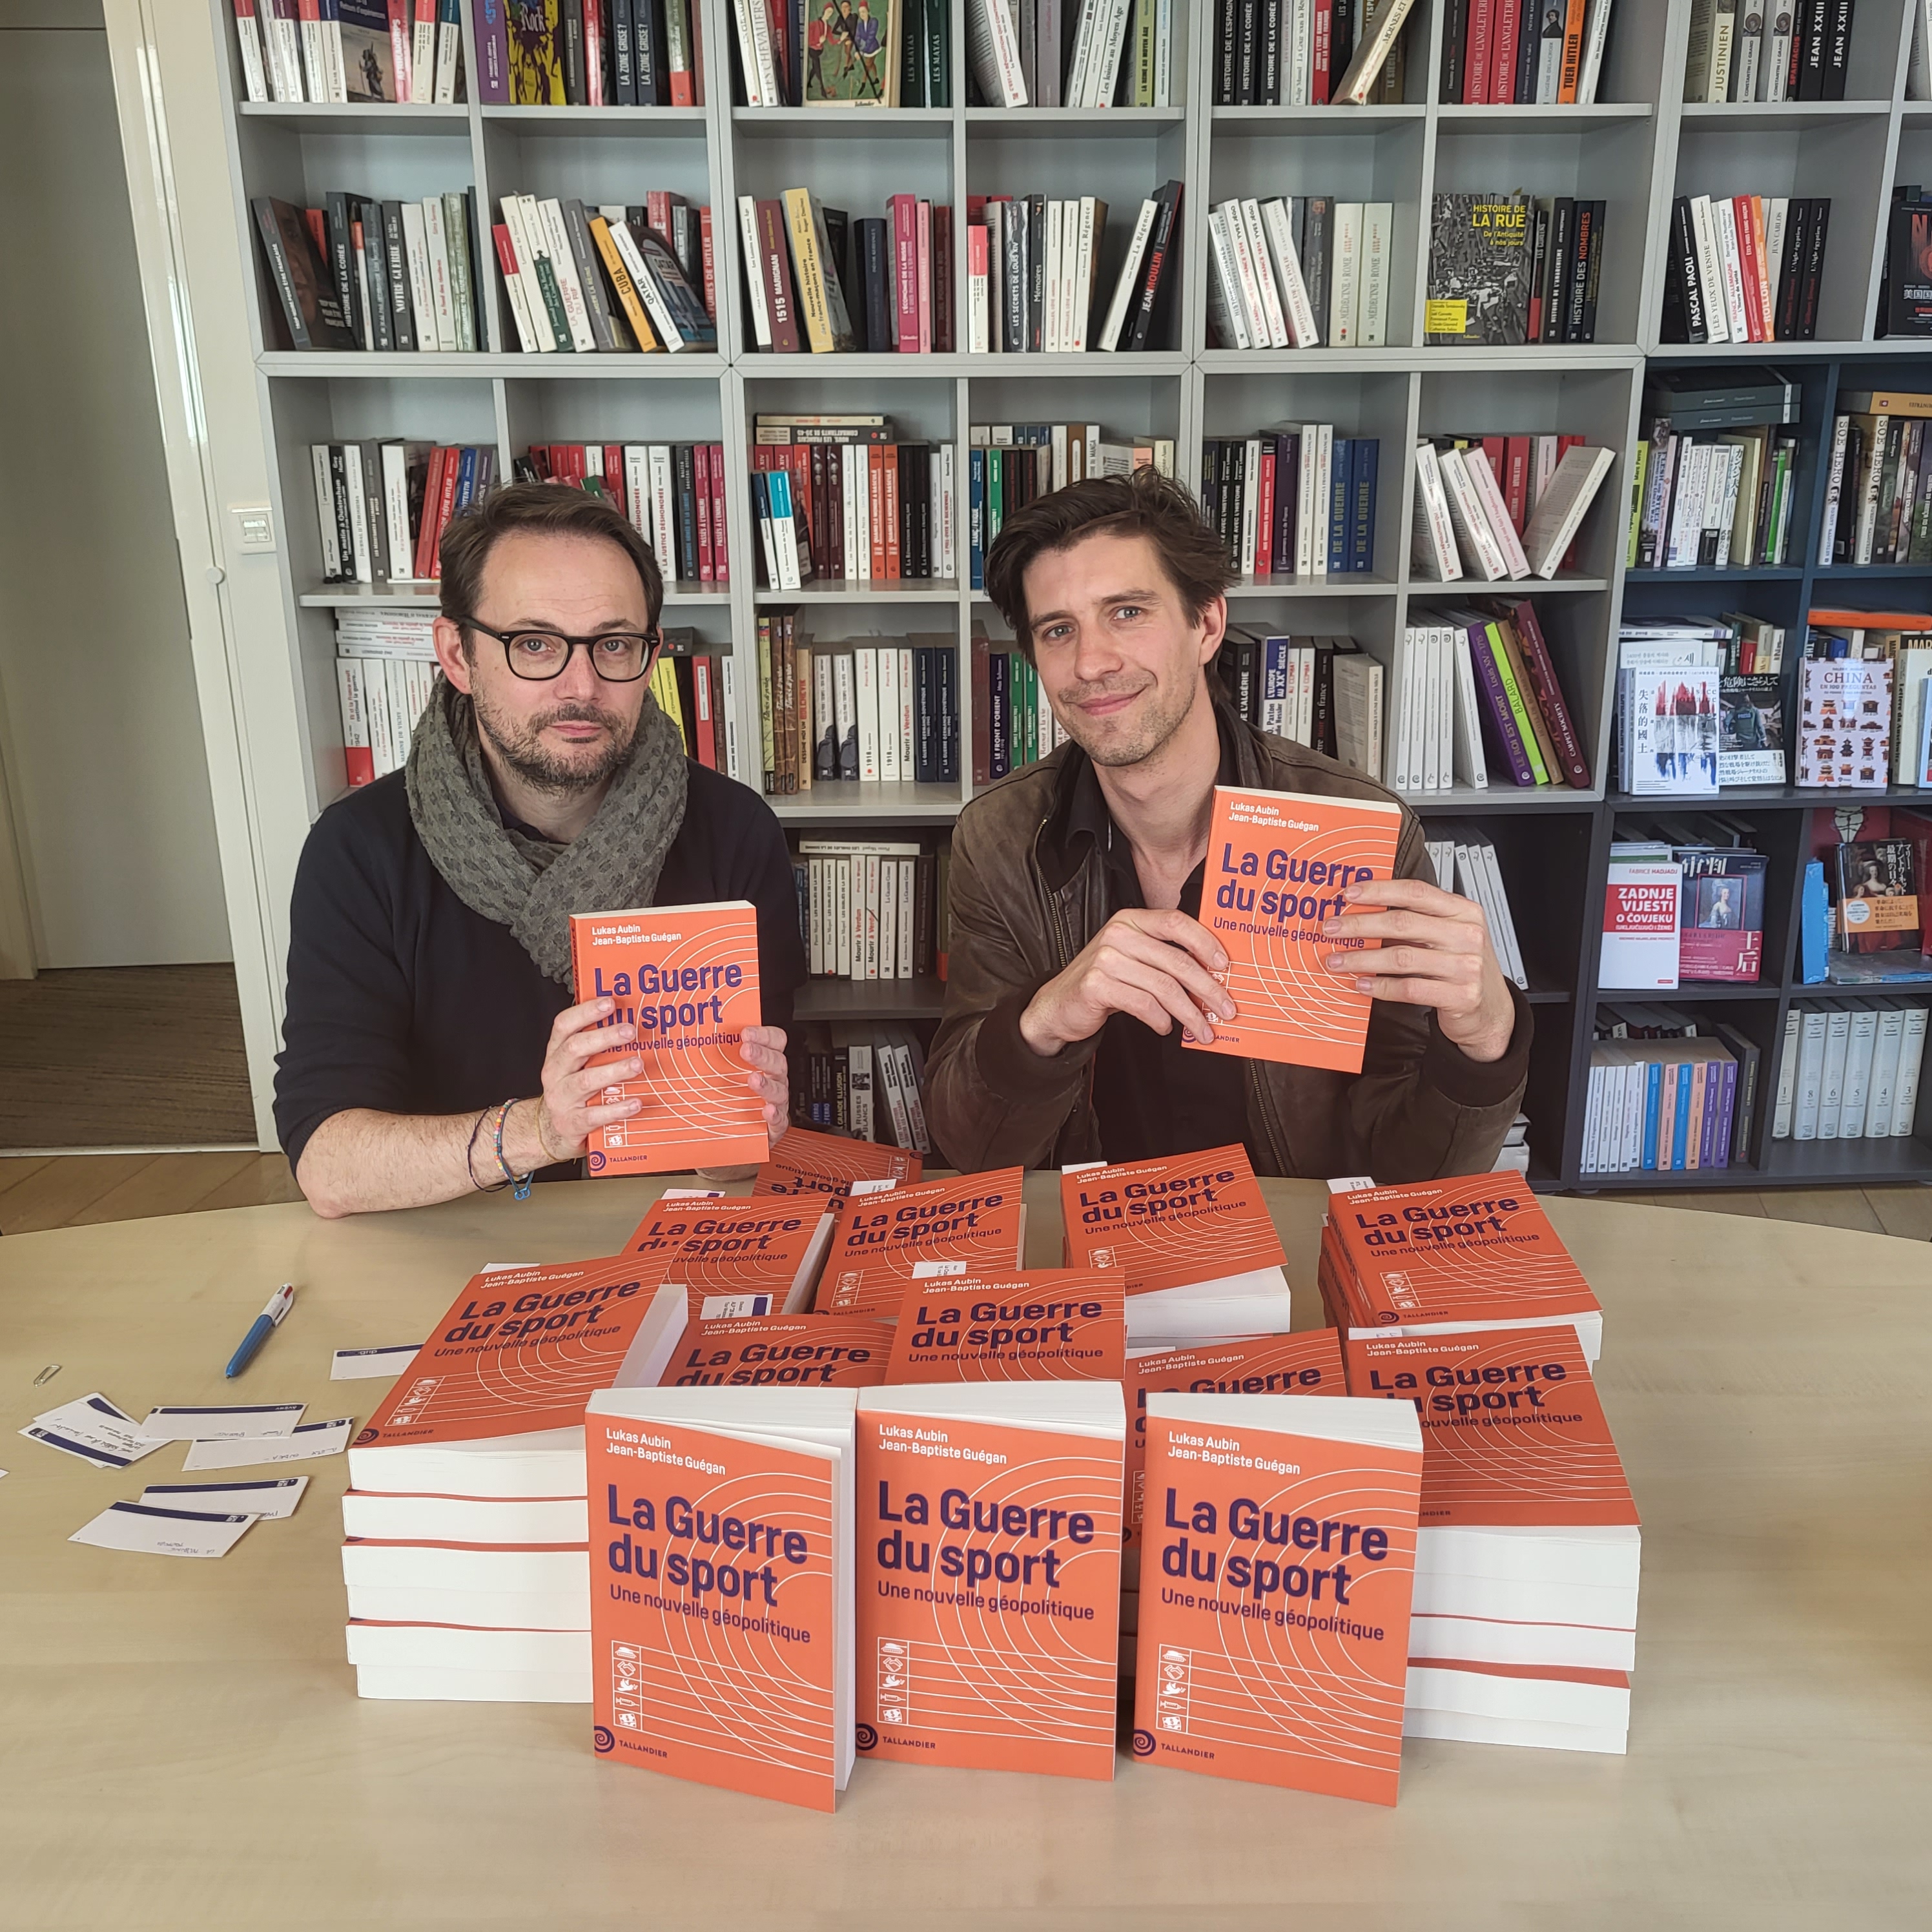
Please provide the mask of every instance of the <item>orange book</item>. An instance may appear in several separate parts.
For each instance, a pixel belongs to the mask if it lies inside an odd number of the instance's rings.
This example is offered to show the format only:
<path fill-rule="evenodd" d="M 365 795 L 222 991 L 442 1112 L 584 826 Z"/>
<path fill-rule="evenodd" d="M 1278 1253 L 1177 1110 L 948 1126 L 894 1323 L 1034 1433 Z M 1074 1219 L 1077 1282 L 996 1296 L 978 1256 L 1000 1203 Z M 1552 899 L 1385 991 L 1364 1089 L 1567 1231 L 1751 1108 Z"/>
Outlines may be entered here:
<path fill-rule="evenodd" d="M 1137 1570 L 1144 1504 L 1147 1400 L 1157 1394 L 1342 1395 L 1347 1394 L 1339 1337 L 1332 1327 L 1292 1335 L 1270 1335 L 1251 1340 L 1161 1351 L 1129 1360 L 1124 1382 L 1128 1425 L 1123 1516 L 1124 1549 L 1132 1553 L 1130 1567 Z"/>
<path fill-rule="evenodd" d="M 1019 1268 L 1023 1262 L 1024 1221 L 1022 1168 L 1014 1167 L 896 1189 L 886 1194 L 853 1199 L 842 1216 L 824 1268 L 817 1306 L 821 1312 L 861 1312 L 896 1317 L 906 1291 L 914 1282 L 968 1273 L 996 1276 Z"/>
<path fill-rule="evenodd" d="M 501 1269 L 473 1276 L 355 1439 L 357 1450 L 517 1436 L 580 1425 L 586 1397 L 599 1388 L 654 1385 L 685 1325 L 682 1297 L 661 1290 L 658 1270 L 628 1254 L 608 1258 Z"/>
<path fill-rule="evenodd" d="M 613 1762 L 830 1812 L 848 1777 L 853 1746 L 853 1390 L 689 1388 L 605 1390 L 592 1397 L 585 1419 L 592 1519 L 590 1617 L 595 1751 Z"/>
<path fill-rule="evenodd" d="M 858 1749 L 868 1756 L 909 1762 L 1111 1779 L 1115 1758 L 1123 1408 L 1118 1384 L 1044 1382 L 884 1388 L 859 1396 Z"/>
<path fill-rule="evenodd" d="M 627 1250 L 661 1268 L 660 1279 L 691 1289 L 692 1318 L 706 1320 L 796 1313 L 807 1305 L 833 1229 L 832 1202 L 826 1198 L 779 1202 L 745 1198 L 681 1198 L 655 1202 L 626 1241 Z"/>
<path fill-rule="evenodd" d="M 1423 1448 L 1413 1415 L 1384 1422 L 1368 1404 L 1340 1397 L 1154 1394 L 1148 1399 L 1146 1464 L 1148 1562 L 1139 1593 L 1134 1753 L 1158 1766 L 1394 1804 L 1397 1792 Z"/>
<path fill-rule="evenodd" d="M 1591 1360 L 1600 1352 L 1601 1306 L 1521 1174 L 1504 1171 L 1330 1196 L 1324 1238 L 1324 1297 L 1348 1317 L 1336 1321 L 1344 1329 L 1441 1334 L 1496 1327 L 1573 1326 Z"/>
<path fill-rule="evenodd" d="M 1181 1156 L 1110 1165 L 1096 1163 L 1066 1169 L 1060 1177 L 1065 1258 L 1068 1265 L 1117 1268 L 1124 1274 L 1130 1336 L 1179 1340 L 1192 1336 L 1286 1332 L 1290 1324 L 1288 1285 L 1283 1269 L 1285 1254 L 1243 1146 L 1234 1144 Z"/>
<path fill-rule="evenodd" d="M 660 1381 L 663 1387 L 711 1386 L 806 1388 L 869 1386 L 885 1382 L 895 1334 L 891 1323 L 865 1318 L 806 1315 L 767 1318 L 704 1322 L 684 1336 Z"/>
<path fill-rule="evenodd" d="M 1124 1292 L 1119 1270 L 1052 1269 L 998 1277 L 975 1275 L 917 1282 L 908 1289 L 898 1315 L 888 1379 L 896 1383 L 1122 1378 L 1125 1345 Z"/>
<path fill-rule="evenodd" d="M 921 1178 L 923 1162 L 920 1155 L 874 1142 L 818 1132 L 794 1126 L 788 1128 L 758 1168 L 752 1191 L 754 1196 L 801 1194 L 844 1196 L 853 1192 L 854 1182 L 916 1183 Z M 860 1192 L 882 1191 L 867 1187 Z"/>
<path fill-rule="evenodd" d="M 638 1030 L 633 1042 L 590 1060 L 592 1067 L 630 1055 L 641 1059 L 642 1072 L 601 1095 L 602 1103 L 631 1097 L 643 1103 L 636 1116 L 592 1131 L 587 1159 L 592 1174 L 659 1172 L 760 1162 L 770 1148 L 761 1106 L 740 1053 L 744 1027 L 760 1023 L 759 970 L 754 910 L 749 902 L 736 901 L 571 916 L 574 995 L 578 1003 L 608 996 L 616 1003 L 608 1024 L 632 1024 Z"/>
<path fill-rule="evenodd" d="M 1340 892 L 1347 884 L 1393 876 L 1402 812 L 1396 803 L 1216 786 L 1203 890 L 1202 921 L 1227 952 L 1228 966 L 1220 978 L 1235 1001 L 1234 1018 L 1216 1024 L 1211 1042 L 1186 1043 L 1198 1050 L 1358 1074 L 1361 1069 L 1372 1000 L 1322 963 L 1330 953 L 1380 943 L 1324 937 L 1322 923 L 1346 910 Z"/>
<path fill-rule="evenodd" d="M 1465 1526 L 1636 1526 L 1639 1517 L 1591 1375 L 1574 1334 L 1561 1326 L 1414 1336 L 1376 1334 L 1349 1340 L 1344 1348 L 1352 1396 L 1412 1402 L 1420 1418 L 1425 1450 L 1420 1520 L 1424 1531 Z"/>

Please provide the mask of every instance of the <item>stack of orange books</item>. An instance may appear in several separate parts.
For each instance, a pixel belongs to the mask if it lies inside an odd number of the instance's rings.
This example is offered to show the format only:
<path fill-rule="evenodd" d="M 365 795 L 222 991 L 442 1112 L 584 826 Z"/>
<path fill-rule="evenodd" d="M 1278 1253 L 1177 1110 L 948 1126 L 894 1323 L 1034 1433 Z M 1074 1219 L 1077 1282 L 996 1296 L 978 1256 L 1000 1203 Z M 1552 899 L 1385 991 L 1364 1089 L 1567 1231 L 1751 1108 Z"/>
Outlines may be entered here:
<path fill-rule="evenodd" d="M 628 1255 L 605 1259 L 491 1270 L 473 1277 L 350 1447 L 342 1562 L 349 1601 L 348 1650 L 363 1696 L 412 1699 L 588 1702 L 590 1694 L 588 1520 L 583 1418 L 587 1398 L 607 1386 L 654 1386 L 686 1328 L 686 1295 Z"/>
<path fill-rule="evenodd" d="M 626 1243 L 627 1251 L 659 1270 L 659 1278 L 688 1290 L 693 1320 L 707 1321 L 796 1313 L 808 1307 L 836 1224 L 836 1201 L 824 1195 L 787 1198 L 727 1198 L 682 1192 L 662 1197 L 647 1212 Z"/>
<path fill-rule="evenodd" d="M 861 1312 L 896 1318 L 907 1290 L 914 1285 L 968 1274 L 1002 1274 L 1023 1266 L 1025 1220 L 1022 1169 L 1017 1166 L 850 1198 L 841 1216 L 814 1305 L 818 1312 Z"/>
<path fill-rule="evenodd" d="M 900 1306 L 889 1379 L 894 1382 L 1122 1380 L 1125 1345 L 1122 1280 L 1117 1269 L 1048 1269 L 999 1276 L 973 1275 L 932 1279 L 913 1283 Z"/>
<path fill-rule="evenodd" d="M 754 1196 L 780 1194 L 812 1194 L 839 1196 L 920 1181 L 923 1168 L 921 1156 L 897 1148 L 792 1126 L 787 1130 L 758 1168 L 752 1191 Z"/>
<path fill-rule="evenodd" d="M 1504 1169 L 1487 1174 L 1330 1194 L 1317 1276 L 1330 1321 L 1346 1334 L 1444 1335 L 1508 1327 L 1571 1327 L 1587 1359 L 1594 1364 L 1601 1350 L 1602 1310 L 1596 1298 L 1520 1174 Z"/>
<path fill-rule="evenodd" d="M 1637 1513 L 1588 1366 L 1570 1327 L 1562 1325 L 1420 1336 L 1376 1336 L 1348 1340 L 1344 1349 L 1351 1395 L 1413 1407 L 1421 1425 L 1424 1451 L 1407 1724 L 1411 1735 L 1616 1752 L 1624 1750 L 1642 1553 Z"/>

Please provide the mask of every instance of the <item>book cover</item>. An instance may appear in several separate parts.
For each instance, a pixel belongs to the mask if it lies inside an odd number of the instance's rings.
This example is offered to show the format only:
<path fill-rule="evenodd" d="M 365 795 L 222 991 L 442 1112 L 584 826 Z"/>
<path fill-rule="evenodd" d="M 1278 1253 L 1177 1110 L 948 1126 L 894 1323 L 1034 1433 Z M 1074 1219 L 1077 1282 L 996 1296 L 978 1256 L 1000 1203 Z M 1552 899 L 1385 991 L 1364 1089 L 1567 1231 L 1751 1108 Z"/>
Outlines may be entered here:
<path fill-rule="evenodd" d="M 1166 1394 L 1243 1395 L 1343 1396 L 1348 1394 L 1338 1330 L 1330 1327 L 1300 1334 L 1157 1351 L 1129 1360 L 1124 1378 L 1127 1427 L 1122 1520 L 1123 1550 L 1136 1550 L 1143 1539 L 1147 1405 L 1150 1396 Z"/>
<path fill-rule="evenodd" d="M 1679 974 L 1682 979 L 1754 982 L 1760 977 L 1766 859 L 1762 854 L 1729 849 L 1709 850 L 1685 848 L 1676 854 L 1683 867 L 1682 922 L 1679 938 Z"/>
<path fill-rule="evenodd" d="M 702 1322 L 683 1336 L 659 1380 L 661 1387 L 815 1388 L 870 1386 L 885 1382 L 895 1335 L 891 1323 L 862 1317 L 807 1315 Z"/>
<path fill-rule="evenodd" d="M 1344 1347 L 1352 1396 L 1412 1402 L 1419 1418 L 1424 1448 L 1419 1525 L 1424 1531 L 1461 1526 L 1636 1526 L 1639 1517 L 1587 1364 L 1572 1330 L 1537 1327 L 1425 1337 L 1386 1336 L 1351 1337 Z"/>
<path fill-rule="evenodd" d="M 1490 1174 L 1358 1190 L 1330 1197 L 1324 1251 L 1339 1266 L 1343 1304 L 1338 1327 L 1408 1330 L 1454 1324 L 1588 1326 L 1600 1334 L 1601 1309 L 1592 1289 L 1520 1174 L 1502 1169 Z"/>
<path fill-rule="evenodd" d="M 801 1194 L 842 1197 L 853 1192 L 854 1183 L 884 1181 L 895 1185 L 920 1180 L 923 1162 L 918 1154 L 876 1142 L 818 1132 L 795 1126 L 787 1129 L 759 1168 L 752 1190 L 754 1196 Z M 862 1193 L 881 1190 L 862 1187 Z"/>
<path fill-rule="evenodd" d="M 854 1393 L 834 1389 L 757 1398 L 788 1405 L 767 1424 L 722 1420 L 744 1412 L 722 1390 L 604 1391 L 584 1418 L 592 1516 L 591 1623 L 595 1753 L 610 1762 L 830 1812 L 850 1772 Z"/>
<path fill-rule="evenodd" d="M 1122 1418 L 1118 1388 L 1036 1384 L 992 1388 L 886 1388 L 861 1396 L 859 1417 L 858 1750 L 866 1756 L 905 1762 L 1109 1779 L 1114 1775 L 1117 1702 Z"/>
<path fill-rule="evenodd" d="M 1145 1466 L 1148 1544 L 1139 1603 L 1133 1750 L 1138 1759 L 1165 1767 L 1391 1804 L 1396 1803 L 1423 1456 L 1421 1432 L 1412 1413 L 1382 1419 L 1352 1398 L 1160 1395 L 1149 1397 Z"/>
<path fill-rule="evenodd" d="M 1402 810 L 1395 802 L 1216 786 L 1203 891 L 1203 922 L 1226 950 L 1229 964 L 1220 978 L 1236 1003 L 1234 1019 L 1217 1024 L 1212 1040 L 1184 1042 L 1194 1050 L 1356 1073 L 1360 1072 L 1372 1001 L 1322 962 L 1332 952 L 1373 947 L 1379 943 L 1324 937 L 1323 922 L 1346 913 L 1341 887 L 1393 875 Z"/>
<path fill-rule="evenodd" d="M 428 1339 L 356 1438 L 356 1449 L 473 1440 L 574 1426 L 582 1423 L 586 1400 L 598 1388 L 654 1384 L 685 1325 L 682 1296 L 661 1293 L 656 1268 L 628 1254 L 609 1258 L 502 1269 L 475 1275 L 430 1330 Z"/>
<path fill-rule="evenodd" d="M 1060 1177 L 1065 1257 L 1069 1266 L 1120 1270 L 1128 1298 L 1283 1266 L 1286 1256 L 1244 1147 L 1238 1143 L 1187 1155 L 1069 1168 Z"/>
<path fill-rule="evenodd" d="M 1750 784 L 1784 784 L 1786 773 L 1782 677 L 1776 673 L 1723 675 L 1720 680 L 1720 731 L 1718 764 L 1719 786 Z"/>
<path fill-rule="evenodd" d="M 1892 667 L 1889 662 L 1846 658 L 1805 661 L 1800 663 L 1796 784 L 1882 790 L 1888 782 Z"/>
<path fill-rule="evenodd" d="M 1846 952 L 1868 953 L 1920 948 L 1922 939 L 1916 848 L 1910 838 L 1846 841 L 1836 848 L 1834 944 Z"/>
<path fill-rule="evenodd" d="M 592 1067 L 633 1056 L 642 1062 L 640 1073 L 603 1091 L 604 1104 L 630 1097 L 642 1103 L 637 1115 L 592 1131 L 587 1160 L 592 1175 L 657 1172 L 760 1162 L 770 1150 L 762 1108 L 740 1052 L 744 1027 L 760 1023 L 759 968 L 754 910 L 749 902 L 739 901 L 571 916 L 574 993 L 579 1003 L 609 996 L 616 1002 L 608 1024 L 632 1024 L 638 1030 L 632 1044 L 590 1060 Z"/>
<path fill-rule="evenodd" d="M 914 1283 L 969 1274 L 999 1278 L 1022 1264 L 1024 1226 L 1022 1169 L 1018 1166 L 895 1189 L 886 1194 L 851 1199 L 841 1219 L 825 1267 L 816 1306 L 823 1312 L 876 1313 L 896 1318 L 907 1289 Z"/>
<path fill-rule="evenodd" d="M 1425 322 L 1425 338 L 1430 344 L 1520 345 L 1526 341 L 1529 291 L 1528 202 L 1526 195 L 1445 193 L 1434 196 Z"/>
<path fill-rule="evenodd" d="M 691 1290 L 693 1318 L 700 1320 L 796 1312 L 808 1298 L 831 1232 L 832 1200 L 823 1197 L 786 1201 L 668 1194 L 652 1205 L 626 1243 L 626 1250 L 658 1270 L 656 1278 Z"/>
<path fill-rule="evenodd" d="M 978 1274 L 915 1282 L 907 1291 L 899 1307 L 889 1379 L 896 1384 L 1069 1380 L 1121 1380 L 1124 1363 L 1124 1288 L 1120 1270 L 1094 1268 L 1049 1269 L 1004 1276 Z"/>

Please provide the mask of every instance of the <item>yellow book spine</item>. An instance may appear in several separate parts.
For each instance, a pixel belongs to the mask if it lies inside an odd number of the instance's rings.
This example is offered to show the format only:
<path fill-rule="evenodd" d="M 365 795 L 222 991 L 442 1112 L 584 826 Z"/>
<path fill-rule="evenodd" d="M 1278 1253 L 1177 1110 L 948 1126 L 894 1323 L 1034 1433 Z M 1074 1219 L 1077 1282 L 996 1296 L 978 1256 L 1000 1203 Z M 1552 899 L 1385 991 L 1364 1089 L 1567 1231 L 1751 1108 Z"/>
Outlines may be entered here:
<path fill-rule="evenodd" d="M 809 192 L 800 188 L 784 190 L 783 198 L 796 274 L 800 302 L 812 353 L 830 353 L 836 346 L 831 328 L 822 266 L 818 252 Z"/>

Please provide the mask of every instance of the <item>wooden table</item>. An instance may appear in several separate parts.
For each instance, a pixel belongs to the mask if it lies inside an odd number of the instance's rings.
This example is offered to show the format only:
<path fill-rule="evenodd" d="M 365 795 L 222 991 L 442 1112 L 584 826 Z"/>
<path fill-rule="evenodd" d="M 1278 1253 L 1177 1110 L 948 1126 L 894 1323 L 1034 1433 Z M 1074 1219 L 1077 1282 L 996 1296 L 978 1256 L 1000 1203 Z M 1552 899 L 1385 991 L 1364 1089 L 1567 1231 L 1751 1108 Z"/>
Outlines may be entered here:
<path fill-rule="evenodd" d="M 97 1472 L 12 1434 L 36 1411 L 98 1388 L 137 1415 L 152 1403 L 223 1400 L 224 1360 L 274 1283 L 296 1280 L 301 1298 L 243 1384 L 248 1400 L 308 1400 L 309 1420 L 368 1412 L 385 1384 L 328 1382 L 332 1348 L 414 1341 L 484 1262 L 600 1255 L 619 1245 L 656 1184 L 609 1181 L 332 1224 L 287 1205 L 0 1239 L 0 1386 L 6 1402 L 0 1543 L 0 1926 L 20 1929 L 602 1926 L 1064 1928 L 1378 1926 L 1918 1928 L 1932 1922 L 1932 1247 L 1884 1237 L 1586 1200 L 1548 1204 L 1606 1307 L 1601 1389 L 1644 1518 L 1644 1578 L 1628 1759 L 1412 1741 L 1396 1810 L 1120 1764 L 1113 1784 L 861 1763 L 833 1819 L 597 1763 L 586 1708 L 360 1702 L 344 1658 L 338 1508 L 344 1459 L 301 1465 L 315 1480 L 293 1520 L 260 1524 L 220 1562 L 136 1558 L 64 1540 L 101 1507 L 179 1470 L 176 1448 L 127 1472 Z M 1304 1325 L 1314 1324 L 1318 1186 L 1268 1182 Z M 1058 1260 L 1054 1178 L 1029 1179 L 1030 1259 Z"/>

